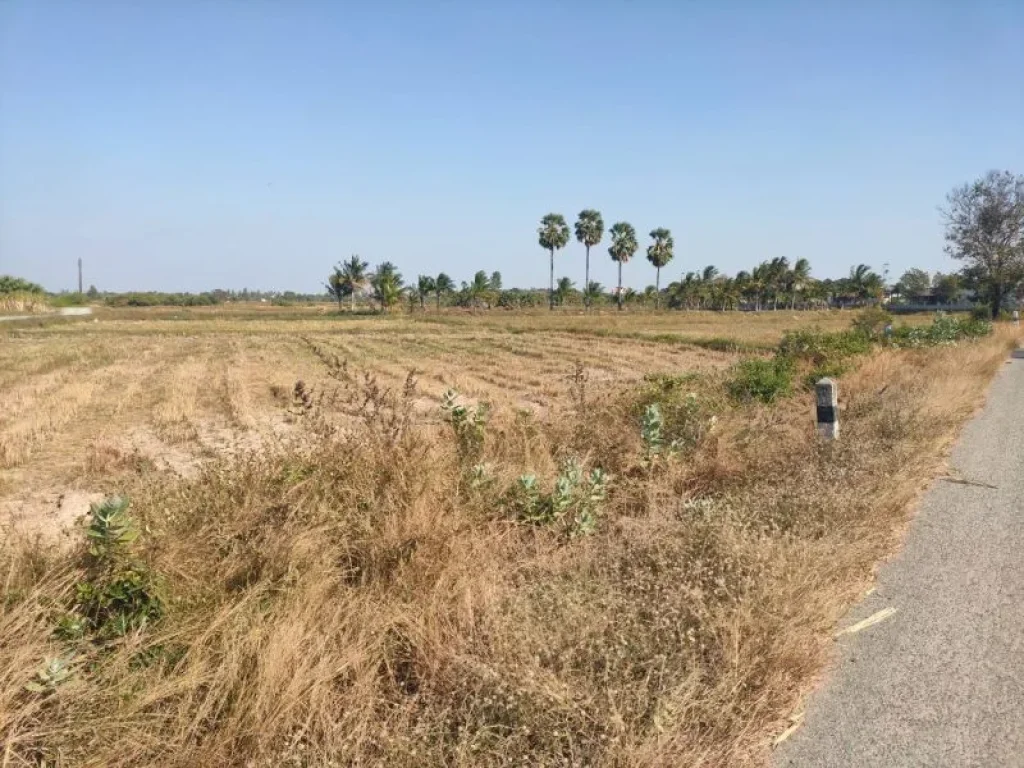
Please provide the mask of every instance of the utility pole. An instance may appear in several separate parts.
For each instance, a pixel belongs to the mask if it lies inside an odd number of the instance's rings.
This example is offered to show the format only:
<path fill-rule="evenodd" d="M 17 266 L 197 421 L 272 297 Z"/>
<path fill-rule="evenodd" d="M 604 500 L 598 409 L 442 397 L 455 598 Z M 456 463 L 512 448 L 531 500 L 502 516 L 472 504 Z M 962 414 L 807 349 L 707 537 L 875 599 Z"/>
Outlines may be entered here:
<path fill-rule="evenodd" d="M 83 287 L 82 264 L 82 259 L 78 257 L 78 294 L 81 295 L 83 294 Z"/>

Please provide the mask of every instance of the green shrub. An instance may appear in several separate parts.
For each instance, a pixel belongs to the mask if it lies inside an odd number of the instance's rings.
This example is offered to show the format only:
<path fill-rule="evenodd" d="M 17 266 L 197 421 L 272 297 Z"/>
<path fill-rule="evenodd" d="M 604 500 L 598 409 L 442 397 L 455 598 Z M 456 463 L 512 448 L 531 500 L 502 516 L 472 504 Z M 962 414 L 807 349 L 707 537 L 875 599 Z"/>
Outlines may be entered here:
<path fill-rule="evenodd" d="M 852 322 L 852 330 L 869 338 L 876 338 L 881 335 L 886 326 L 892 324 L 892 317 L 889 312 L 878 306 L 871 306 L 863 309 L 856 315 Z"/>
<path fill-rule="evenodd" d="M 138 630 L 162 616 L 164 604 L 158 579 L 147 566 L 133 556 L 132 545 L 138 535 L 137 523 L 126 513 L 130 502 L 122 497 L 114 496 L 91 506 L 89 523 L 86 533 L 89 542 L 86 577 L 75 585 L 76 603 L 71 612 L 62 616 L 58 623 L 57 634 L 68 640 L 85 634 L 87 629 L 96 632 L 100 638 L 120 637 Z"/>
<path fill-rule="evenodd" d="M 579 459 L 571 457 L 564 461 L 550 493 L 542 492 L 536 475 L 528 474 L 521 475 L 510 494 L 509 503 L 516 515 L 521 521 L 537 525 L 561 525 L 568 536 L 575 537 L 592 533 L 596 530 L 601 505 L 606 498 L 609 476 L 597 467 L 586 474 Z"/>
<path fill-rule="evenodd" d="M 61 293 L 50 297 L 49 302 L 51 306 L 59 308 L 62 307 L 74 307 L 81 306 L 89 302 L 85 294 L 73 293 Z"/>
<path fill-rule="evenodd" d="M 17 293 L 41 294 L 45 291 L 40 285 L 9 275 L 0 275 L 0 294 Z"/>
<path fill-rule="evenodd" d="M 978 304 L 971 309 L 970 316 L 972 320 L 988 322 L 992 319 L 991 309 L 989 306 Z"/>
<path fill-rule="evenodd" d="M 786 356 L 778 355 L 772 359 L 753 358 L 741 361 L 733 368 L 733 375 L 728 388 L 732 397 L 741 403 L 756 400 L 769 404 L 780 397 L 787 395 L 791 392 L 795 373 L 793 361 Z"/>
<path fill-rule="evenodd" d="M 713 429 L 717 421 L 714 399 L 710 397 L 700 375 L 695 373 L 687 373 L 680 375 L 651 374 L 646 376 L 637 394 L 634 413 L 640 419 L 642 440 L 645 446 L 645 462 L 660 453 L 684 452 L 696 448 Z"/>
<path fill-rule="evenodd" d="M 784 334 L 778 348 L 779 355 L 798 360 L 805 360 L 817 366 L 834 364 L 868 352 L 871 348 L 871 338 L 859 331 L 826 332 L 810 329 L 789 331 Z"/>
<path fill-rule="evenodd" d="M 489 411 L 487 403 L 480 403 L 472 409 L 457 403 L 458 392 L 452 388 L 443 393 L 441 407 L 442 413 L 452 428 L 460 460 L 471 463 L 477 461 L 482 453 Z"/>
<path fill-rule="evenodd" d="M 893 346 L 903 348 L 914 348 L 941 345 L 952 345 L 960 341 L 982 337 L 992 333 L 992 322 L 968 318 L 962 319 L 939 313 L 931 325 L 911 327 L 902 326 L 894 330 L 889 342 Z"/>

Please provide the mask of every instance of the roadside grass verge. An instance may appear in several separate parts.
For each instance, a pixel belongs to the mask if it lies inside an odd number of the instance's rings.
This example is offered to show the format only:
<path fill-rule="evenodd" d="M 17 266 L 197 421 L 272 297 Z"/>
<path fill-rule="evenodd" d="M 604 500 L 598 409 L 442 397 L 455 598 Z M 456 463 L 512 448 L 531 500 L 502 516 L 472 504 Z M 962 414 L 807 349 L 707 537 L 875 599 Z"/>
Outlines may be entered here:
<path fill-rule="evenodd" d="M 12 765 L 392 765 L 744 766 L 765 764 L 769 743 L 828 660 L 831 628 L 867 585 L 877 562 L 894 547 L 911 502 L 934 471 L 1014 341 L 1011 328 L 977 340 L 923 348 L 872 347 L 843 377 L 840 393 L 844 438 L 834 445 L 814 440 L 813 410 L 806 391 L 738 402 L 728 392 L 728 374 L 650 377 L 636 388 L 594 396 L 581 369 L 571 380 L 571 408 L 541 421 L 524 412 L 500 418 L 452 396 L 438 425 L 413 420 L 414 386 L 389 389 L 338 369 L 335 391 L 293 396 L 301 434 L 240 458 L 212 463 L 191 480 L 143 476 L 129 483 L 131 520 L 108 523 L 105 535 L 118 536 L 116 571 L 100 570 L 83 537 L 72 549 L 43 541 L 9 539 L 0 551 L 0 729 Z M 88 622 L 98 593 L 105 596 L 102 631 Z M 139 617 L 139 590 L 160 608 Z"/>

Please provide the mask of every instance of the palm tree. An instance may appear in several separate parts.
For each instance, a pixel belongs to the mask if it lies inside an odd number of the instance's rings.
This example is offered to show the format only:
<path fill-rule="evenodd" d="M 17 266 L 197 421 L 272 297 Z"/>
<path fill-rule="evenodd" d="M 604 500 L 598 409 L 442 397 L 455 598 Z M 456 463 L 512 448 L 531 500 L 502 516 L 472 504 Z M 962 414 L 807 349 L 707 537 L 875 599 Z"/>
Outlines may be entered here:
<path fill-rule="evenodd" d="M 337 280 L 339 293 L 337 293 L 340 309 L 340 296 L 345 295 L 351 296 L 351 309 L 355 310 L 356 293 L 360 288 L 364 287 L 367 281 L 367 275 L 368 263 L 362 260 L 356 255 L 352 255 L 350 259 L 340 264 L 331 276 L 331 281 Z"/>
<path fill-rule="evenodd" d="M 328 280 L 325 284 L 328 294 L 336 299 L 338 303 L 339 313 L 341 310 L 343 297 L 346 295 L 343 280 L 343 275 L 340 264 L 335 266 L 333 272 L 329 275 Z"/>
<path fill-rule="evenodd" d="M 435 282 L 433 277 L 428 275 L 418 275 L 417 290 L 419 298 L 421 309 L 425 309 L 425 297 L 436 290 Z"/>
<path fill-rule="evenodd" d="M 700 274 L 689 270 L 684 276 L 679 286 L 679 290 L 680 298 L 684 306 L 688 309 L 693 309 L 696 305 L 699 309 L 699 299 L 702 279 Z"/>
<path fill-rule="evenodd" d="M 658 228 L 651 231 L 649 235 L 654 241 L 647 249 L 647 257 L 649 261 L 656 269 L 655 303 L 657 309 L 660 305 L 660 269 L 668 264 L 673 258 L 674 242 L 670 230 L 663 228 Z"/>
<path fill-rule="evenodd" d="M 855 267 L 851 268 L 848 283 L 850 291 L 855 298 L 865 301 L 873 297 L 878 298 L 884 290 L 884 284 L 881 277 L 872 271 L 868 265 L 860 264 Z"/>
<path fill-rule="evenodd" d="M 588 287 L 590 283 L 589 274 L 589 252 L 591 247 L 599 244 L 603 236 L 604 224 L 600 213 L 593 209 L 586 209 L 580 212 L 575 227 L 575 234 L 578 241 L 586 246 L 585 278 L 584 285 Z M 585 305 L 589 310 L 590 304 L 589 292 L 585 291 L 584 296 Z"/>
<path fill-rule="evenodd" d="M 570 234 L 569 228 L 561 214 L 549 213 L 542 218 L 538 233 L 538 241 L 541 247 L 549 251 L 550 255 L 549 309 L 553 311 L 555 302 L 554 293 L 554 251 L 566 247 Z"/>
<path fill-rule="evenodd" d="M 403 280 L 395 265 L 386 260 L 377 267 L 370 281 L 374 292 L 375 299 L 380 303 L 382 312 L 384 312 L 397 301 L 402 292 Z"/>
<path fill-rule="evenodd" d="M 714 295 L 715 291 L 715 282 L 719 276 L 719 270 L 713 265 L 707 265 L 699 276 L 699 282 L 698 309 L 703 305 L 709 308 L 713 308 Z"/>
<path fill-rule="evenodd" d="M 622 265 L 630 260 L 639 248 L 634 227 L 627 222 L 617 222 L 610 228 L 611 244 L 607 252 L 618 265 L 618 278 L 617 297 L 618 309 L 622 311 L 624 299 L 622 285 Z"/>
<path fill-rule="evenodd" d="M 470 304 L 475 306 L 480 302 L 486 302 L 489 308 L 490 281 L 485 271 L 480 270 L 475 273 L 472 283 L 465 286 L 467 294 Z"/>
<path fill-rule="evenodd" d="M 452 292 L 455 288 L 454 281 L 446 273 L 442 272 L 434 279 L 434 289 L 436 294 L 437 304 L 437 309 L 440 310 L 442 294 Z"/>
<path fill-rule="evenodd" d="M 779 294 L 784 292 L 789 271 L 789 263 L 787 257 L 775 257 L 767 265 L 768 287 L 771 293 L 773 302 L 773 310 L 777 310 Z"/>
<path fill-rule="evenodd" d="M 790 308 L 795 309 L 796 295 L 806 289 L 810 279 L 810 266 L 809 261 L 805 258 L 800 258 L 794 264 L 787 276 L 787 288 L 790 294 Z"/>

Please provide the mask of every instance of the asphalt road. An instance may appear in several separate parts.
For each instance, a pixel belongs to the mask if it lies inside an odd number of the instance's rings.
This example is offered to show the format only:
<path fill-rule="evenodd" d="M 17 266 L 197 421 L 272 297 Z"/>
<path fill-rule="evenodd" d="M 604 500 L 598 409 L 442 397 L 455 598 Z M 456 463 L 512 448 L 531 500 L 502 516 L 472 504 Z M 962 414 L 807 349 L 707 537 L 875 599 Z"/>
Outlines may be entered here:
<path fill-rule="evenodd" d="M 928 492 L 899 555 L 881 569 L 875 591 L 848 617 L 849 626 L 890 607 L 897 612 L 879 623 L 839 639 L 839 662 L 819 691 L 809 699 L 804 724 L 777 750 L 774 763 L 779 768 L 826 768 L 830 766 L 998 768 L 1024 766 L 1024 351 L 1019 350 L 994 380 L 984 412 L 968 425 L 953 453 L 951 475 L 973 484 L 938 480 Z"/>

